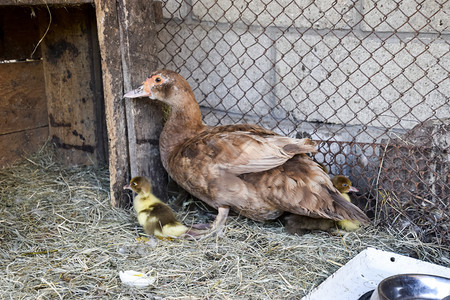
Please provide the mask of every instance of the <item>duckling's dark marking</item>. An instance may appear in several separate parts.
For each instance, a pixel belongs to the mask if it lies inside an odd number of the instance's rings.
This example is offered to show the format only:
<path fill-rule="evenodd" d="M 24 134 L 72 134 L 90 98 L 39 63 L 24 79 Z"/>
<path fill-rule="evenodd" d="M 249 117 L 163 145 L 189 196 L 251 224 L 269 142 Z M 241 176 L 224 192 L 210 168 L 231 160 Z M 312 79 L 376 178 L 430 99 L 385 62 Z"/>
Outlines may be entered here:
<path fill-rule="evenodd" d="M 168 224 L 176 224 L 177 220 L 173 212 L 166 204 L 162 203 L 156 203 L 141 211 L 137 214 L 145 213 L 149 216 L 144 227 L 145 232 L 150 235 L 153 235 L 156 229 L 162 230 L 162 227 Z M 156 219 L 154 221 L 150 221 L 151 217 Z"/>

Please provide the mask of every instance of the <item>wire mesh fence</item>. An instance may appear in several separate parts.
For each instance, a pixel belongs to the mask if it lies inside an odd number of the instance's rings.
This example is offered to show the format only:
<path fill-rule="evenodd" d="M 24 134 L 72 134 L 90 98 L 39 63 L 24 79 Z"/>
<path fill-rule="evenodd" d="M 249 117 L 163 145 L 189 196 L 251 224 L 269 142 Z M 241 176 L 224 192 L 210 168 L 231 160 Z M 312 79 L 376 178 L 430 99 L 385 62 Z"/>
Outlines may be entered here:
<path fill-rule="evenodd" d="M 373 1 L 329 0 L 313 1 L 309 0 L 167 0 L 162 3 L 164 20 L 158 26 L 158 58 L 160 66 L 180 72 L 190 82 L 202 110 L 205 122 L 210 125 L 248 122 L 260 124 L 281 134 L 296 137 L 309 137 L 321 143 L 315 159 L 328 167 L 332 175 L 342 174 L 348 176 L 361 191 L 356 200 L 378 223 L 387 222 L 402 230 L 417 234 L 427 241 L 450 243 L 447 226 L 450 222 L 449 205 L 450 86 L 450 1 L 436 0 Z"/>

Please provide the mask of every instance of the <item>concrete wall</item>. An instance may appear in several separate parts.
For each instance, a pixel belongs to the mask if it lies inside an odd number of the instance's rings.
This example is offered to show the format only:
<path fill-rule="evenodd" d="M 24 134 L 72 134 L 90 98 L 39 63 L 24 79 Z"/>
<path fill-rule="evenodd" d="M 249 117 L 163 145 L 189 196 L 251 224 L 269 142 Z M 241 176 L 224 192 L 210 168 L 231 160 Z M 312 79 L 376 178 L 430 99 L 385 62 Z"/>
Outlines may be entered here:
<path fill-rule="evenodd" d="M 257 122 L 274 124 L 272 128 L 281 133 L 293 136 L 300 132 L 314 128 L 310 133 L 316 138 L 326 140 L 354 141 L 371 143 L 386 138 L 387 129 L 402 132 L 427 119 L 450 117 L 449 97 L 450 93 L 450 1 L 436 0 L 415 1 L 411 0 L 398 1 L 300 0 L 168 0 L 164 4 L 165 23 L 159 25 L 159 54 L 160 66 L 177 70 L 188 79 L 201 106 L 212 109 L 205 116 L 205 121 L 212 124 L 243 121 L 246 116 Z M 329 126 L 337 128 L 331 135 Z"/>

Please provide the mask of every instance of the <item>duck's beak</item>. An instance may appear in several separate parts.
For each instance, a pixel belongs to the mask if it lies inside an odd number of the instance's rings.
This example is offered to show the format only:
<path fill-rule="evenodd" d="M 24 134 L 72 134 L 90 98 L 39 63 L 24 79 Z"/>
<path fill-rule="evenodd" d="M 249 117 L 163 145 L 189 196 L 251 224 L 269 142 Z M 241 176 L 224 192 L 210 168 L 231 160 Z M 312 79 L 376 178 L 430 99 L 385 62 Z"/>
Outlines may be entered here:
<path fill-rule="evenodd" d="M 148 97 L 154 100 L 155 98 L 153 95 L 152 91 L 152 87 L 153 87 L 155 83 L 153 77 L 149 77 L 151 78 L 148 78 L 143 82 L 141 86 L 131 91 L 130 91 L 124 95 L 124 98 L 129 98 Z"/>
<path fill-rule="evenodd" d="M 131 188 L 129 184 L 125 185 L 123 188 L 124 190 L 129 189 L 131 190 Z"/>
<path fill-rule="evenodd" d="M 349 191 L 350 192 L 358 192 L 360 191 L 356 188 L 352 186 L 350 186 Z"/>
<path fill-rule="evenodd" d="M 142 85 L 141 86 L 135 89 L 128 92 L 124 95 L 124 98 L 134 98 L 143 97 L 147 97 L 150 95 L 145 91 L 145 87 L 146 86 Z"/>

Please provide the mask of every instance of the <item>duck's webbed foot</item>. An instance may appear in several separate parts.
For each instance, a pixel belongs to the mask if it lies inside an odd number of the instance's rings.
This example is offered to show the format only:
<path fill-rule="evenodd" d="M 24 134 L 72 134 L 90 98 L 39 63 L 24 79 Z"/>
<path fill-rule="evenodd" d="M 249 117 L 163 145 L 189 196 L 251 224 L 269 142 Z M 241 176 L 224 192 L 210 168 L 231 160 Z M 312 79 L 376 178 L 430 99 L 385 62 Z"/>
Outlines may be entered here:
<path fill-rule="evenodd" d="M 190 228 L 197 230 L 205 230 L 210 229 L 212 225 L 208 223 L 200 223 L 198 224 L 194 224 L 190 225 Z"/>
<path fill-rule="evenodd" d="M 227 206 L 222 206 L 218 208 L 218 214 L 211 227 L 211 232 L 217 232 L 215 233 L 219 236 L 223 235 L 223 230 L 225 226 L 229 211 L 229 207 Z"/>
<path fill-rule="evenodd" d="M 191 225 L 190 229 L 184 234 L 183 238 L 200 238 L 208 236 L 212 236 L 214 235 L 221 236 L 224 234 L 223 230 L 225 226 L 229 211 L 229 206 L 223 206 L 218 208 L 218 214 L 212 224 L 195 224 Z"/>

